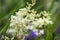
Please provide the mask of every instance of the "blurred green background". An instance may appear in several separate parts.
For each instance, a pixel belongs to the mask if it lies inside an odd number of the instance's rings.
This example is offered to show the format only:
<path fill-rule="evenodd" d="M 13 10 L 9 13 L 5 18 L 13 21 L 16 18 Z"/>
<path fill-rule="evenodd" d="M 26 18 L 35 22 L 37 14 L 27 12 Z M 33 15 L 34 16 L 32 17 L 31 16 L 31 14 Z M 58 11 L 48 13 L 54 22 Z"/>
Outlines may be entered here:
<path fill-rule="evenodd" d="M 5 31 L 9 26 L 9 20 L 11 15 L 14 14 L 16 13 L 14 12 L 16 12 L 21 8 L 27 7 L 26 6 L 26 2 L 32 3 L 31 2 L 31 0 L 0 0 L 0 30 L 2 33 L 3 29 L 5 33 Z M 54 31 L 56 32 L 56 40 L 58 39 L 59 40 L 60 40 L 60 0 L 37 0 L 36 3 L 37 4 L 32 7 L 33 8 L 37 11 L 40 12 L 41 11 L 45 11 L 43 10 L 49 11 L 52 15 L 53 20 L 54 22 L 54 26 L 55 30 Z M 59 35 L 59 36 L 58 37 L 58 35 Z"/>

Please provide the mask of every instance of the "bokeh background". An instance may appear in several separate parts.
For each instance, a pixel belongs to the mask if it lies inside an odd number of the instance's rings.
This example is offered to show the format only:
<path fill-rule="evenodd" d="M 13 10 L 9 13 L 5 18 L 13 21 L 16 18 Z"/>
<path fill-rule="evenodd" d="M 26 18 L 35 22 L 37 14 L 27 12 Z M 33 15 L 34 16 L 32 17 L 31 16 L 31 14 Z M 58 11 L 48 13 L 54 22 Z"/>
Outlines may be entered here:
<path fill-rule="evenodd" d="M 5 31 L 3 33 L 6 31 L 9 26 L 10 15 L 11 17 L 12 13 L 14 15 L 16 11 L 17 11 L 21 8 L 27 7 L 26 6 L 26 2 L 32 3 L 31 2 L 31 0 L 0 0 L 0 32 Z M 40 12 L 41 11 L 45 11 L 43 10 L 49 11 L 52 15 L 53 20 L 54 22 L 54 26 L 52 26 L 56 29 L 54 30 L 55 32 L 55 38 L 56 40 L 60 40 L 60 0 L 37 0 L 36 3 L 37 4 L 32 7 L 33 8 L 37 11 Z"/>

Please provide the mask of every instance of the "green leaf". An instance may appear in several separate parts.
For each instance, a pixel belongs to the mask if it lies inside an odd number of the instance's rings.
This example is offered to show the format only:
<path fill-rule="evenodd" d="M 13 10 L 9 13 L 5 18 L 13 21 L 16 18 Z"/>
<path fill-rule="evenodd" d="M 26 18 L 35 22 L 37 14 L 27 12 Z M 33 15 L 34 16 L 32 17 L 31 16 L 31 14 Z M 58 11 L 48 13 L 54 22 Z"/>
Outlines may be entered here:
<path fill-rule="evenodd" d="M 57 0 L 52 0 L 51 4 L 49 8 L 49 10 L 50 12 L 53 7 L 56 1 Z"/>
<path fill-rule="evenodd" d="M 9 19 L 6 24 L 2 30 L 1 29 L 0 34 L 4 34 L 8 28 L 9 26 Z"/>

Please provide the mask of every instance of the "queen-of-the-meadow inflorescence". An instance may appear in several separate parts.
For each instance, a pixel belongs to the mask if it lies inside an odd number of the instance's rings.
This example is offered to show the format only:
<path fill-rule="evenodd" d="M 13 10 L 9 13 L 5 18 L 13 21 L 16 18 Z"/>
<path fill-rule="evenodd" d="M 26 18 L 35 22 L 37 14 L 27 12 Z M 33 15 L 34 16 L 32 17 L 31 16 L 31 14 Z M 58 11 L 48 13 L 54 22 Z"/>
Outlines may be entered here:
<path fill-rule="evenodd" d="M 36 37 L 41 35 L 43 35 L 45 30 L 44 29 L 40 29 L 40 28 L 43 28 L 43 26 L 47 26 L 48 24 L 53 24 L 52 20 L 51 20 L 49 13 L 46 12 L 46 11 L 42 11 L 43 12 L 37 13 L 37 11 L 34 10 L 34 9 L 31 9 L 31 7 L 35 5 L 36 2 L 36 0 L 32 0 L 32 3 L 31 4 L 27 3 L 27 6 L 25 8 L 21 8 L 21 9 L 20 8 L 18 12 L 15 12 L 16 13 L 16 15 L 11 15 L 10 26 L 9 29 L 6 31 L 6 33 L 12 35 L 13 37 L 11 38 L 11 40 L 14 40 L 14 37 L 17 37 L 18 40 L 25 40 L 25 39 L 28 40 L 28 37 L 27 36 L 29 36 L 29 34 L 32 34 L 32 37 Z M 9 38 L 7 37 L 4 39 L 7 40 L 7 39 L 9 40 Z M 26 37 L 27 37 L 27 38 Z"/>

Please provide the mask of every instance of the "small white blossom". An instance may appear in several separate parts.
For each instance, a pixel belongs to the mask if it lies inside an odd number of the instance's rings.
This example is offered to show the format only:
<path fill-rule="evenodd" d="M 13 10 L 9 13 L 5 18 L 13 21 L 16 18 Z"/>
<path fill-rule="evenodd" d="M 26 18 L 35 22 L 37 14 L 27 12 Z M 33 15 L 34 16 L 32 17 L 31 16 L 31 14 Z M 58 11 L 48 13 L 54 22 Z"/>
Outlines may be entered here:
<path fill-rule="evenodd" d="M 15 35 L 17 31 L 14 29 L 9 29 L 8 28 L 7 33 L 11 34 L 15 36 Z"/>
<path fill-rule="evenodd" d="M 53 23 L 50 19 L 46 18 L 43 18 L 44 24 L 45 25 L 49 24 L 53 24 Z"/>
<path fill-rule="evenodd" d="M 39 35 L 44 34 L 44 29 L 42 29 L 39 31 Z"/>

